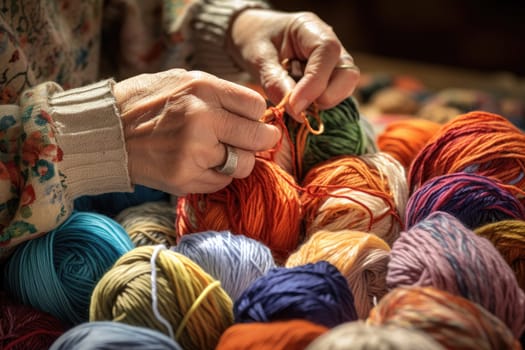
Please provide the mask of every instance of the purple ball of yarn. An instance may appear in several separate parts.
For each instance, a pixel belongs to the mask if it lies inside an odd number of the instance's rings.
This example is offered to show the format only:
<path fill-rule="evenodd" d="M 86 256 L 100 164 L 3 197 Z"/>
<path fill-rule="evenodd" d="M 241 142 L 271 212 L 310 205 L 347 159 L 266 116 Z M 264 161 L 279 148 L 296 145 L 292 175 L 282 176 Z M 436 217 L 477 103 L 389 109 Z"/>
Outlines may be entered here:
<path fill-rule="evenodd" d="M 413 193 L 407 202 L 405 219 L 406 227 L 410 227 L 427 217 L 430 213 L 438 211 L 446 212 L 454 216 L 470 229 L 474 229 L 483 225 L 503 220 L 512 219 L 525 220 L 525 209 L 521 203 L 499 180 L 476 174 L 460 172 L 434 177 Z"/>
<path fill-rule="evenodd" d="M 279 267 L 270 269 L 267 274 L 258 278 L 248 287 L 234 304 L 234 310 L 235 322 L 241 323 L 254 322 L 268 322 L 280 320 L 302 319 L 331 328 L 345 322 L 358 320 L 357 314 L 354 303 L 353 295 L 344 277 L 335 266 L 325 261 L 315 262 L 291 268 Z"/>
<path fill-rule="evenodd" d="M 502 320 L 512 331 L 515 336 L 519 337 L 525 329 L 525 292 L 520 288 L 512 270 L 489 240 L 479 236 L 462 224 L 458 219 L 447 213 L 438 211 L 433 213 L 406 231 L 401 232 L 400 236 L 393 245 L 388 266 L 387 279 L 387 287 L 391 289 L 403 286 L 431 286 L 465 298 L 479 304 Z"/>

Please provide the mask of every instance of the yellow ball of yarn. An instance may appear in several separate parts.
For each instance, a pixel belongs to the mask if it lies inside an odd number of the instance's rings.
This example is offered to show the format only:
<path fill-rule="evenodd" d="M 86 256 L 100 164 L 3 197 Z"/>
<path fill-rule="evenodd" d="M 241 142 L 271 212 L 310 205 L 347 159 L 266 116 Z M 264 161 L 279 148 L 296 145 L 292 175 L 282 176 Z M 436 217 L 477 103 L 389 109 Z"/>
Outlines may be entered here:
<path fill-rule="evenodd" d="M 181 254 L 168 250 L 162 246 L 144 246 L 135 248 L 120 258 L 98 283 L 93 292 L 90 307 L 90 321 L 115 321 L 158 330 L 172 337 L 185 349 L 214 349 L 221 335 L 233 322 L 232 300 L 216 280 L 209 275 L 198 265 Z"/>

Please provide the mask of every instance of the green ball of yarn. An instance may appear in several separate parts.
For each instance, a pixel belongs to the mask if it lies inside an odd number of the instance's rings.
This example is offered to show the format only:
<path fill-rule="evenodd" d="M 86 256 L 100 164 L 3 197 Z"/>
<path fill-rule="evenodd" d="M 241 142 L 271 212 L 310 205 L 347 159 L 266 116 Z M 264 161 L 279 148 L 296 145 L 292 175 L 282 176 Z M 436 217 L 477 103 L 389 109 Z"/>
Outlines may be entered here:
<path fill-rule="evenodd" d="M 315 165 L 331 158 L 343 155 L 361 155 L 367 153 L 373 153 L 377 151 L 373 131 L 367 121 L 361 118 L 357 101 L 352 97 L 348 97 L 336 106 L 330 109 L 319 111 L 319 118 L 324 126 L 324 131 L 318 135 L 308 133 L 304 146 L 304 152 L 301 159 L 296 160 L 301 163 L 299 177 L 305 174 Z M 302 141 L 299 135 L 301 125 L 293 121 L 289 118 L 287 125 L 291 140 L 298 150 L 297 143 Z M 319 130 L 319 121 L 309 113 L 307 117 L 310 124 L 314 130 Z M 297 151 L 298 159 L 300 156 Z"/>
<path fill-rule="evenodd" d="M 97 283 L 119 258 L 134 247 L 128 235 L 121 225 L 104 215 L 86 212 L 74 212 L 61 226 L 43 236 L 26 242 L 18 247 L 5 265 L 4 276 L 4 286 L 7 292 L 23 303 L 50 314 L 67 324 L 74 325 L 88 321 L 91 295 Z"/>

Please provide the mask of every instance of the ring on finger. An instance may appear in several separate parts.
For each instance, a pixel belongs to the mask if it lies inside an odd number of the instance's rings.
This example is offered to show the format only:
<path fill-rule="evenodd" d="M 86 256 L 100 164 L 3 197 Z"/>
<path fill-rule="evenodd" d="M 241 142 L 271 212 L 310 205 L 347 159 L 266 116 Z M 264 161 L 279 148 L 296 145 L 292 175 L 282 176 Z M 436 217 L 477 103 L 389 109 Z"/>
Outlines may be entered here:
<path fill-rule="evenodd" d="M 220 173 L 228 176 L 232 176 L 236 170 L 238 165 L 238 159 L 239 157 L 236 148 L 227 144 L 224 144 L 226 151 L 226 158 L 225 162 L 221 165 L 215 168 L 216 171 Z"/>

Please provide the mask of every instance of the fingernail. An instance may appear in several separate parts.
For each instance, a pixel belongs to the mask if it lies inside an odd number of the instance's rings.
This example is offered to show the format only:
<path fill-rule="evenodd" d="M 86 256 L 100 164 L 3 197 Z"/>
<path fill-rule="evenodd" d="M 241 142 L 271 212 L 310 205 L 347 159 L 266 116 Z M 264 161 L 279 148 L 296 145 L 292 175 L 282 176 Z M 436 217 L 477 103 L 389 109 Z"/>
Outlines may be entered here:
<path fill-rule="evenodd" d="M 292 108 L 296 116 L 297 115 L 298 115 L 306 109 L 308 105 L 308 101 L 305 99 L 300 99 L 294 104 L 293 108 Z"/>

